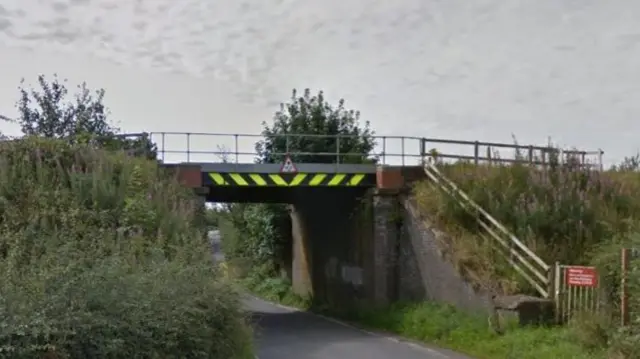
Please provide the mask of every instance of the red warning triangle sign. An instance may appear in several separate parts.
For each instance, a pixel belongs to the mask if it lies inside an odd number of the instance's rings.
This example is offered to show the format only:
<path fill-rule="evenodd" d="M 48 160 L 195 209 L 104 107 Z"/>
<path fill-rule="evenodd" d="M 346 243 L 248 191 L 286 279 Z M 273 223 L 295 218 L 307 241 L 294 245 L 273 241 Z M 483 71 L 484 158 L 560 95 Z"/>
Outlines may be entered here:
<path fill-rule="evenodd" d="M 287 155 L 284 162 L 283 163 L 280 170 L 281 173 L 296 173 L 297 169 L 295 165 L 291 159 L 289 155 Z"/>

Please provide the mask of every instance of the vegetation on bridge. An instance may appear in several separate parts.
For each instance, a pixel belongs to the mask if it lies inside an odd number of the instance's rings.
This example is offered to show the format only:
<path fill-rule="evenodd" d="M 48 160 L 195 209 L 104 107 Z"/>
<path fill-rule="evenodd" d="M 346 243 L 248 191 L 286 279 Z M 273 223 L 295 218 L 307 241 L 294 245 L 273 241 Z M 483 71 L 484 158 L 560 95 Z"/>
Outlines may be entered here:
<path fill-rule="evenodd" d="M 0 286 L 0 357 L 20 359 L 45 358 L 253 358 L 250 331 L 241 312 L 236 292 L 218 276 L 212 265 L 202 205 L 191 192 L 160 171 L 157 162 L 148 159 L 153 151 L 151 144 L 119 138 L 118 131 L 107 122 L 101 92 L 94 98 L 84 86 L 73 102 L 66 102 L 64 84 L 40 78 L 40 90 L 23 90 L 18 106 L 20 114 L 18 121 L 27 136 L 0 143 L 0 271 L 4 274 Z M 141 144 L 144 151 L 122 151 L 140 148 Z"/>

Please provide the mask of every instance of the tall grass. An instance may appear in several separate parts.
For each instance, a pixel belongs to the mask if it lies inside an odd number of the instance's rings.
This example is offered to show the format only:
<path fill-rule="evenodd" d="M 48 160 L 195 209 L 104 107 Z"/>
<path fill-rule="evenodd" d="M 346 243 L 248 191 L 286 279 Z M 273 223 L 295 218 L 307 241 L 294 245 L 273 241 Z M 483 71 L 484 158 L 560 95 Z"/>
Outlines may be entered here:
<path fill-rule="evenodd" d="M 629 282 L 631 326 L 620 327 L 619 305 L 620 301 L 620 252 L 622 248 L 640 248 L 640 176 L 637 155 L 606 171 L 592 171 L 572 161 L 562 165 L 553 160 L 545 167 L 529 167 L 526 163 L 481 165 L 467 163 L 439 164 L 441 171 L 476 202 L 512 232 L 548 264 L 556 262 L 571 265 L 596 265 L 601 277 L 601 312 L 576 315 L 571 322 L 571 339 L 589 351 L 606 352 L 606 358 L 617 359 L 640 358 L 640 258 L 635 258 L 630 267 Z M 414 194 L 421 211 L 442 230 L 449 233 L 447 246 L 451 253 L 451 258 L 461 274 L 477 286 L 502 289 L 502 293 L 528 292 L 532 290 L 524 281 L 520 280 L 501 255 L 491 250 L 490 245 L 479 235 L 481 231 L 475 218 L 468 214 L 457 202 L 427 181 L 414 186 Z"/>
<path fill-rule="evenodd" d="M 625 171 L 593 171 L 573 163 L 562 165 L 553 162 L 547 167 L 532 167 L 525 164 L 511 164 L 476 165 L 462 162 L 453 164 L 440 164 L 442 172 L 455 183 L 476 202 L 511 231 L 547 263 L 560 262 L 564 264 L 589 264 L 593 258 L 594 249 L 603 244 L 614 241 L 622 235 L 629 233 L 633 224 L 640 216 L 640 173 Z M 458 246 L 462 248 L 486 248 L 485 244 L 477 235 L 480 231 L 477 221 L 451 198 L 437 189 L 428 182 L 417 184 L 415 192 L 420 208 L 439 224 L 459 235 Z M 475 265 L 503 276 L 505 269 L 498 257 L 479 259 Z M 495 263 L 498 267 L 490 269 L 491 263 Z"/>
<path fill-rule="evenodd" d="M 250 333 L 240 309 L 238 295 L 229 285 L 219 280 L 211 261 L 200 203 L 174 180 L 165 176 L 154 161 L 132 158 L 122 153 L 108 153 L 86 146 L 72 145 L 57 141 L 29 138 L 0 144 L 0 269 L 4 276 L 0 284 L 0 357 L 23 358 L 252 358 Z"/>

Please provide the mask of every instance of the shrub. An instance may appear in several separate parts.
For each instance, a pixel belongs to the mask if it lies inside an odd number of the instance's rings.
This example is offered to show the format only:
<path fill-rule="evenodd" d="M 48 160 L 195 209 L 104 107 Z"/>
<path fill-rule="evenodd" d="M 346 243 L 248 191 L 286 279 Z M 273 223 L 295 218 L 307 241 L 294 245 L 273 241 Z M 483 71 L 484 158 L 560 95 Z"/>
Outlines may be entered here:
<path fill-rule="evenodd" d="M 238 294 L 224 282 L 217 280 L 218 274 L 213 267 L 206 237 L 206 221 L 202 220 L 202 204 L 187 190 L 161 172 L 156 162 L 127 156 L 123 153 L 107 153 L 86 145 L 72 145 L 62 141 L 27 138 L 0 144 L 0 268 L 4 275 L 0 288 L 0 315 L 4 318 L 0 330 L 0 356 L 17 358 L 251 358 L 250 334 L 240 310 Z"/>

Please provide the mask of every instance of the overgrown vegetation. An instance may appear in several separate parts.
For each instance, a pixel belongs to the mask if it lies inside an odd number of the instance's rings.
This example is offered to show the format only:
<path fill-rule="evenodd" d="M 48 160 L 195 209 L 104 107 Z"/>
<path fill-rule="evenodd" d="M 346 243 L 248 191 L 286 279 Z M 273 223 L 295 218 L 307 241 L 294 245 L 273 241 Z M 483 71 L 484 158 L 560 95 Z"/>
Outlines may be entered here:
<path fill-rule="evenodd" d="M 477 203 L 511 231 L 548 264 L 557 262 L 575 265 L 596 265 L 600 271 L 602 290 L 600 315 L 577 319 L 581 323 L 575 327 L 582 344 L 589 348 L 607 349 L 611 358 L 637 358 L 640 348 L 637 333 L 630 333 L 628 328 L 620 328 L 618 312 L 620 273 L 620 248 L 640 245 L 638 241 L 633 244 L 640 222 L 640 181 L 636 156 L 604 172 L 591 171 L 572 162 L 561 166 L 556 160 L 543 168 L 536 168 L 523 164 L 506 165 L 495 163 L 491 166 L 473 165 L 468 163 L 440 164 L 441 170 Z M 505 262 L 503 256 L 496 253 L 482 236 L 477 220 L 450 197 L 427 182 L 415 186 L 414 193 L 422 212 L 442 230 L 449 234 L 447 239 L 452 259 L 462 275 L 479 286 L 508 293 L 525 292 L 530 289 Z M 631 285 L 632 297 L 640 298 L 640 291 Z M 632 282 L 640 279 L 636 272 L 630 274 Z"/>
<path fill-rule="evenodd" d="M 66 103 L 64 85 L 55 80 L 51 83 L 40 77 L 41 90 L 23 90 L 18 106 L 21 116 L 18 121 L 29 136 L 0 143 L 0 270 L 4 274 L 0 286 L 0 357 L 16 359 L 49 358 L 252 358 L 251 334 L 240 308 L 237 292 L 222 280 L 212 265 L 202 205 L 194 196 L 161 170 L 157 162 L 148 159 L 153 149 L 145 139 L 129 141 L 107 123 L 101 93 L 94 100 L 84 86 L 74 102 Z"/>

